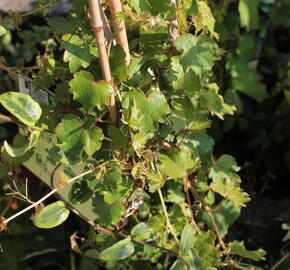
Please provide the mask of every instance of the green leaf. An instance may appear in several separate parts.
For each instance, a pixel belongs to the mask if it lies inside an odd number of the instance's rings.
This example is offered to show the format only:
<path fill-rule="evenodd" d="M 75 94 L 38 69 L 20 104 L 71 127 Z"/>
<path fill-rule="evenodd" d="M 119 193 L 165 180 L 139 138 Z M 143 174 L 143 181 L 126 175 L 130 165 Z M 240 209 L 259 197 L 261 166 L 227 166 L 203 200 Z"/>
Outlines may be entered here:
<path fill-rule="evenodd" d="M 224 197 L 232 201 L 235 207 L 244 207 L 246 203 L 250 200 L 249 195 L 240 188 L 240 187 L 233 183 L 228 181 L 225 179 L 217 179 L 219 180 L 213 182 L 210 186 L 212 190 L 218 193 Z"/>
<path fill-rule="evenodd" d="M 152 171 L 147 174 L 148 180 L 147 178 L 149 188 L 149 192 L 153 193 L 155 192 L 163 186 L 166 180 L 166 178 L 164 174 L 159 170 L 156 171 L 158 172 L 154 172 Z"/>
<path fill-rule="evenodd" d="M 141 13 L 147 11 L 149 11 L 150 7 L 147 1 L 145 0 L 128 0 L 129 3 L 132 8 L 133 6 L 133 8 L 137 13 Z"/>
<path fill-rule="evenodd" d="M 130 237 L 127 238 L 118 242 L 112 246 L 104 250 L 99 253 L 99 259 L 106 261 L 112 261 L 123 260 L 131 256 L 134 252 L 134 246 L 132 242 L 131 241 Z"/>
<path fill-rule="evenodd" d="M 261 249 L 253 251 L 250 251 L 246 249 L 243 241 L 241 242 L 236 241 L 229 243 L 229 253 L 232 254 L 238 255 L 255 261 L 265 260 L 266 251 L 265 253 L 265 251 Z"/>
<path fill-rule="evenodd" d="M 215 234 L 210 231 L 206 232 L 202 231 L 200 233 L 195 236 L 195 241 L 193 247 L 193 248 L 196 252 L 197 255 L 201 262 L 203 267 L 208 267 L 215 266 L 219 261 L 219 253 L 214 247 L 216 238 Z"/>
<path fill-rule="evenodd" d="M 48 24 L 53 32 L 57 32 L 59 34 L 71 33 L 75 33 L 79 28 L 84 28 L 83 26 L 84 24 L 81 17 L 79 17 L 75 14 L 70 14 L 69 16 L 65 17 L 52 17 L 46 18 Z"/>
<path fill-rule="evenodd" d="M 39 131 L 32 131 L 30 135 L 27 142 L 22 146 L 20 147 L 13 147 L 9 145 L 7 141 L 4 141 L 4 147 L 7 153 L 12 157 L 19 157 L 23 155 L 29 150 L 33 148 L 37 143 L 39 139 L 41 132 Z"/>
<path fill-rule="evenodd" d="M 201 75 L 205 72 L 211 70 L 215 61 L 220 59 L 217 46 L 212 39 L 203 36 L 201 37 L 196 37 L 191 34 L 186 33 L 188 34 L 184 34 L 176 39 L 176 47 L 178 51 L 183 52 L 180 58 L 180 62 L 185 69 L 189 67 L 193 69 L 197 75 Z"/>
<path fill-rule="evenodd" d="M 124 198 L 128 192 L 130 192 L 133 183 L 130 179 L 122 178 L 120 169 L 118 168 L 115 169 L 111 168 L 111 170 L 107 172 L 104 176 L 103 183 L 101 190 L 101 192 L 104 196 L 104 201 L 109 204 L 114 203 L 121 202 L 122 198 Z"/>
<path fill-rule="evenodd" d="M 69 66 L 71 73 L 75 72 L 81 67 L 87 68 L 95 57 L 98 56 L 96 45 L 93 36 L 88 35 L 86 36 L 82 36 L 71 34 L 66 34 L 62 36 L 62 42 L 61 47 L 65 50 L 63 58 L 64 62 L 69 62 Z"/>
<path fill-rule="evenodd" d="M 73 183 L 73 184 L 68 195 L 69 201 L 74 204 L 76 205 L 85 203 L 93 195 L 93 191 L 89 188 L 88 183 L 85 179 L 81 180 L 81 181 Z"/>
<path fill-rule="evenodd" d="M 201 84 L 200 79 L 192 69 L 188 69 L 184 76 L 183 86 L 182 88 L 185 94 L 189 97 L 191 97 L 195 95 L 195 93 L 201 89 Z"/>
<path fill-rule="evenodd" d="M 0 103 L 12 114 L 20 120 L 20 121 L 29 126 L 35 126 L 36 122 L 40 119 L 42 112 L 40 105 L 35 101 L 28 95 L 22 93 L 14 92 L 6 92 L 0 95 Z"/>
<path fill-rule="evenodd" d="M 7 33 L 8 32 L 4 27 L 0 25 L 0 36 L 1 36 Z"/>
<path fill-rule="evenodd" d="M 170 270 L 185 270 L 187 269 L 186 266 L 181 260 L 177 259 L 170 268 Z"/>
<path fill-rule="evenodd" d="M 183 0 L 183 5 L 186 10 L 187 15 L 190 16 L 194 16 L 198 11 L 198 7 L 197 0 Z"/>
<path fill-rule="evenodd" d="M 190 169 L 197 168 L 199 165 L 199 161 L 198 159 L 194 159 L 192 155 L 192 151 L 189 149 L 183 149 L 180 151 L 173 151 L 167 155 L 163 154 L 159 155 L 160 160 L 164 167 L 164 171 L 166 175 L 173 179 L 184 178 L 187 174 L 187 170 Z"/>
<path fill-rule="evenodd" d="M 210 162 L 211 157 L 214 145 L 214 140 L 204 131 L 194 131 L 196 132 L 191 132 L 191 134 L 187 134 L 184 138 L 183 144 L 188 147 L 192 150 L 194 155 L 200 158 L 203 166 L 207 166 Z M 178 141 L 182 139 L 181 134 L 178 138 Z"/>
<path fill-rule="evenodd" d="M 65 206 L 64 202 L 60 201 L 56 202 L 44 207 L 39 213 L 37 213 L 33 220 L 34 225 L 39 228 L 43 228 L 48 229 L 53 228 L 59 225 L 65 221 L 68 217 L 70 212 Z"/>
<path fill-rule="evenodd" d="M 263 101 L 268 96 L 267 91 L 265 85 L 261 81 L 261 76 L 256 70 L 256 65 L 251 66 L 247 60 L 244 56 L 239 58 L 233 55 L 229 54 L 227 62 L 226 67 L 230 72 L 232 78 L 232 82 L 233 88 L 253 98 L 259 102 Z"/>
<path fill-rule="evenodd" d="M 121 220 L 121 216 L 125 213 L 125 209 L 123 205 L 119 203 L 108 204 L 104 202 L 103 196 L 102 196 L 98 194 L 93 200 L 93 211 L 98 215 L 100 223 L 105 225 L 107 226 L 111 224 L 115 224 L 119 222 Z"/>
<path fill-rule="evenodd" d="M 221 203 L 221 205 L 217 211 L 212 212 L 212 216 L 213 215 L 216 222 L 221 235 L 223 238 L 227 233 L 229 228 L 235 221 L 239 216 L 240 214 L 240 209 L 235 207 L 234 206 L 233 202 L 229 200 L 226 200 Z M 202 218 L 210 229 L 214 230 L 214 228 L 210 219 L 207 213 L 203 212 L 202 214 Z"/>
<path fill-rule="evenodd" d="M 144 93 L 136 90 L 132 90 L 124 93 L 123 97 L 122 106 L 124 110 L 125 121 L 129 123 L 130 127 L 135 130 L 139 130 L 141 134 L 145 134 L 156 131 L 158 122 L 164 123 L 166 119 L 166 116 L 169 112 L 169 107 L 166 100 L 164 96 L 161 92 L 157 91 L 151 93 L 146 97 Z"/>
<path fill-rule="evenodd" d="M 122 48 L 118 46 L 114 46 L 111 50 L 110 55 L 110 63 L 111 71 L 114 77 L 116 82 L 123 82 L 127 80 L 129 70 L 128 66 L 125 63 L 125 59 L 126 55 Z"/>
<path fill-rule="evenodd" d="M 101 111 L 105 105 L 109 105 L 110 101 L 110 97 L 113 90 L 111 84 L 104 81 L 95 81 L 92 75 L 88 72 L 84 71 L 81 71 L 74 74 L 74 78 L 69 82 L 70 87 L 71 87 L 69 91 L 73 94 L 73 99 L 81 103 L 86 111 L 89 113 L 96 107 Z"/>
<path fill-rule="evenodd" d="M 217 39 L 219 38 L 219 34 L 214 30 L 215 26 L 215 19 L 212 14 L 211 10 L 206 1 L 201 0 L 197 1 L 197 5 L 198 13 L 193 17 L 193 21 L 196 28 L 196 33 L 202 32 L 205 34 L 210 33 L 211 36 Z M 196 0 L 192 1 L 195 2 L 195 1 Z"/>
<path fill-rule="evenodd" d="M 191 225 L 186 224 L 182 232 L 181 237 L 178 254 L 179 253 L 181 256 L 185 256 L 188 255 L 190 249 L 193 247 L 195 239 L 195 232 Z"/>
<path fill-rule="evenodd" d="M 258 9 L 259 1 L 257 0 L 240 0 L 238 8 L 240 16 L 241 26 L 246 28 L 248 30 L 247 31 L 258 28 L 258 19 L 259 21 Z"/>
<path fill-rule="evenodd" d="M 59 123 L 55 130 L 59 144 L 58 145 L 62 151 L 67 163 L 78 163 L 82 161 L 83 156 L 84 152 L 88 155 L 92 155 L 101 148 L 101 142 L 103 139 L 103 134 L 101 129 L 95 126 L 94 127 L 95 119 L 92 117 L 87 117 L 84 121 L 80 119 L 75 115 L 67 114 L 62 119 L 60 125 Z"/>
<path fill-rule="evenodd" d="M 234 183 L 238 183 L 240 182 L 240 178 L 239 177 L 236 173 L 240 170 L 240 167 L 238 167 L 236 162 L 234 158 L 232 156 L 228 155 L 222 155 L 215 163 L 211 168 L 210 170 L 209 177 L 216 181 L 220 179 L 226 179 L 229 181 L 234 181 Z"/>
<path fill-rule="evenodd" d="M 107 129 L 109 137 L 113 140 L 113 143 L 120 147 L 126 148 L 128 143 L 128 139 L 127 138 L 120 130 L 120 129 L 114 126 L 110 125 Z"/>
<path fill-rule="evenodd" d="M 172 109 L 171 114 L 170 120 L 172 121 L 174 131 L 177 133 L 185 129 L 192 130 L 203 130 L 209 127 L 211 123 L 208 119 L 208 110 L 202 107 L 198 100 L 191 100 L 185 97 L 185 98 L 174 99 L 172 102 L 173 111 Z"/>
<path fill-rule="evenodd" d="M 202 102 L 204 106 L 208 108 L 211 113 L 211 114 L 216 115 L 220 118 L 223 119 L 224 114 L 228 114 L 233 115 L 236 108 L 233 106 L 229 105 L 225 103 L 222 96 L 218 94 L 219 88 L 216 83 L 213 83 L 208 86 L 208 90 L 201 93 Z"/>
<path fill-rule="evenodd" d="M 132 238 L 137 241 L 144 240 L 148 239 L 152 233 L 152 230 L 146 223 L 142 222 L 132 228 L 131 233 Z"/>

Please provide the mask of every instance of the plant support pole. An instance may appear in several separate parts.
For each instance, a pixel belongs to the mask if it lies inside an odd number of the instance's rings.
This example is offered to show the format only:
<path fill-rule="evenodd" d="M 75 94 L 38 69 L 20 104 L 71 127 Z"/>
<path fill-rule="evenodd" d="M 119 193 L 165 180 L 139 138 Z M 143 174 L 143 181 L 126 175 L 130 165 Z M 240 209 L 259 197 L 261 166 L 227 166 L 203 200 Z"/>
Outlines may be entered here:
<path fill-rule="evenodd" d="M 124 20 L 117 18 L 117 14 L 121 12 L 122 12 L 122 5 L 120 0 L 107 0 L 107 3 L 109 7 L 113 25 L 114 29 L 115 38 L 118 45 L 122 48 L 125 53 L 125 63 L 128 67 L 130 63 L 130 54 L 126 29 Z"/>
<path fill-rule="evenodd" d="M 89 0 L 89 3 L 91 19 L 92 27 L 95 37 L 99 52 L 100 63 L 102 71 L 105 81 L 110 82 L 111 84 L 112 79 L 109 62 L 107 53 L 106 48 L 106 42 L 104 32 L 104 27 L 107 27 L 107 25 L 104 25 L 101 15 L 101 8 L 99 0 Z M 111 123 L 114 125 L 118 124 L 117 123 L 117 114 L 115 98 L 115 94 L 114 91 L 111 95 L 110 106 L 110 115 Z"/>

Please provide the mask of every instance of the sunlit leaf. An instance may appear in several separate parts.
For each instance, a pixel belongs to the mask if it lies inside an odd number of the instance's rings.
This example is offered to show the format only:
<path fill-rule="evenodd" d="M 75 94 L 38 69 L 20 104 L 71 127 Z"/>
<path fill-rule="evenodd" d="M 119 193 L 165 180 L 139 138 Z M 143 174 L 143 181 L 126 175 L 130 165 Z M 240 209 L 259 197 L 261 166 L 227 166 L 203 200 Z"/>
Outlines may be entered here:
<path fill-rule="evenodd" d="M 50 229 L 48 228 L 53 228 L 59 225 L 65 221 L 68 217 L 70 212 L 65 206 L 64 202 L 60 201 L 51 204 L 45 207 L 38 213 L 36 215 L 33 220 L 34 225 L 39 228 Z"/>
<path fill-rule="evenodd" d="M 29 95 L 21 93 L 15 92 L 6 92 L 0 95 L 0 103 L 12 114 L 17 117 L 20 121 L 29 126 L 35 126 L 36 122 L 40 119 L 42 112 L 40 105 L 29 96 Z"/>
<path fill-rule="evenodd" d="M 125 239 L 118 242 L 112 246 L 104 250 L 99 253 L 99 259 L 106 261 L 110 261 L 123 260 L 131 256 L 134 252 L 134 246 L 129 237 Z"/>
<path fill-rule="evenodd" d="M 257 261 L 265 260 L 265 257 L 266 253 L 264 250 L 260 249 L 253 251 L 247 250 L 245 247 L 244 242 L 239 242 L 235 240 L 234 242 L 229 243 L 229 250 L 230 254 L 235 254 L 252 260 Z"/>

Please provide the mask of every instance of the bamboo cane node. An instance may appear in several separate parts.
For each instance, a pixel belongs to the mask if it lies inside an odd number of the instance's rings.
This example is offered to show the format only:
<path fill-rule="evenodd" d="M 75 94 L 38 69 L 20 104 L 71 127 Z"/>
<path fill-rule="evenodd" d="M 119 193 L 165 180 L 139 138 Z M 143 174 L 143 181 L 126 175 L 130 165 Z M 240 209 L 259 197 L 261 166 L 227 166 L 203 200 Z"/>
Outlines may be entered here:
<path fill-rule="evenodd" d="M 107 28 L 108 26 L 109 28 L 109 24 L 104 24 L 106 25 L 96 27 L 92 27 L 93 32 L 99 32 Z"/>

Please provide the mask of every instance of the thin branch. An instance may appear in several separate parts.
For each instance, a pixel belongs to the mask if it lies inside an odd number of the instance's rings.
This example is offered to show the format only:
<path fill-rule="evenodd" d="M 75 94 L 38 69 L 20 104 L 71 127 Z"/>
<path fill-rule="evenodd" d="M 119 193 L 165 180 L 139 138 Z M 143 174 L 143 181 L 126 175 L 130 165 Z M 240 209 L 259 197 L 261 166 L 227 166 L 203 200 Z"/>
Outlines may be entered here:
<path fill-rule="evenodd" d="M 22 18 L 25 17 L 32 15 L 36 15 L 34 14 L 37 13 L 43 10 L 44 9 L 48 8 L 55 4 L 59 2 L 59 0 L 51 0 L 50 2 L 44 5 L 34 9 L 34 10 L 21 14 L 16 14 L 18 15 Z M 10 18 L 6 18 L 0 21 L 0 24 L 4 24 L 8 22 L 13 21 L 13 17 L 8 17 Z"/>
<path fill-rule="evenodd" d="M 42 131 L 54 134 L 55 133 L 49 130 L 40 128 L 41 127 L 33 126 L 28 126 L 21 122 L 8 116 L 1 114 L 0 115 L 0 119 L 2 119 L 8 122 L 11 122 L 20 126 L 21 126 L 34 130 Z"/>
<path fill-rule="evenodd" d="M 165 216 L 167 223 L 167 225 L 177 244 L 179 245 L 179 241 L 176 234 L 174 229 L 171 224 L 169 218 L 166 207 L 162 193 L 160 189 L 158 189 L 158 192 L 162 206 Z"/>
<path fill-rule="evenodd" d="M 33 208 L 34 208 L 41 203 L 58 191 L 61 188 L 55 188 L 50 192 L 39 200 L 12 216 L 2 222 L 1 225 L 6 225 L 12 220 L 28 211 Z M 113 161 L 114 160 L 109 160 L 105 162 L 92 169 L 87 171 L 68 180 L 68 184 L 70 184 L 75 181 L 95 171 L 101 167 L 106 165 L 108 163 Z"/>
<path fill-rule="evenodd" d="M 212 209 L 206 205 L 203 198 L 198 194 L 192 186 L 190 186 L 191 191 L 193 195 L 201 204 L 203 210 L 206 211 L 210 219 L 216 233 L 219 243 L 224 250 L 226 248 L 225 245 L 225 244 L 221 236 L 220 232 L 218 228 L 215 220 L 212 214 Z"/>
<path fill-rule="evenodd" d="M 290 253 L 287 254 L 278 261 L 270 270 L 273 270 L 278 269 L 276 268 L 286 260 L 289 258 L 290 258 Z"/>

